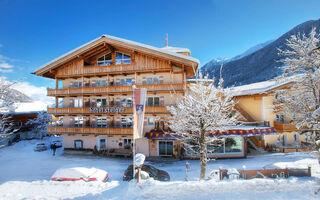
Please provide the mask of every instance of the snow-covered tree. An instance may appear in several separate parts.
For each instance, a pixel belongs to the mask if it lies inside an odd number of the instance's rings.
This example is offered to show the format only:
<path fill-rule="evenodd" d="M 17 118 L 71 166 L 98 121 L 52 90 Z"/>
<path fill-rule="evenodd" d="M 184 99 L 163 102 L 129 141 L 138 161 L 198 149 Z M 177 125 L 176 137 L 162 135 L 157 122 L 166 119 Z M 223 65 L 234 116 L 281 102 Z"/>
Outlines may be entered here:
<path fill-rule="evenodd" d="M 294 82 L 287 89 L 283 89 L 276 91 L 276 98 L 275 103 L 278 109 L 278 111 L 296 123 L 296 128 L 306 128 L 314 130 L 320 130 L 320 97 L 319 93 L 320 87 L 320 63 L 319 36 L 316 32 L 316 28 L 313 28 L 308 36 L 300 33 L 296 35 L 292 35 L 287 41 L 287 45 L 288 49 L 284 50 L 279 50 L 279 55 L 285 56 L 285 58 L 281 60 L 284 64 L 284 74 L 279 79 L 286 79 L 289 75 Z"/>
<path fill-rule="evenodd" d="M 167 107 L 171 114 L 168 121 L 168 125 L 175 134 L 181 137 L 183 142 L 186 147 L 186 150 L 194 150 L 198 154 L 200 154 L 201 169 L 200 174 L 200 179 L 205 179 L 206 167 L 208 160 L 208 153 L 213 152 L 215 148 L 221 145 L 223 141 L 223 139 L 216 136 L 209 136 L 210 132 L 214 134 L 220 131 L 225 131 L 228 126 L 233 126 L 237 124 L 237 116 L 234 108 L 236 103 L 233 101 L 230 89 L 226 89 L 222 87 L 223 82 L 222 78 L 219 82 L 218 88 L 216 87 L 213 80 L 206 77 L 202 79 L 201 74 L 195 84 L 191 85 L 184 96 L 176 102 L 176 106 Z"/>
<path fill-rule="evenodd" d="M 14 99 L 11 93 L 11 88 L 14 83 L 9 83 L 4 77 L 0 77 L 0 138 L 6 137 L 9 135 L 14 133 L 15 131 L 13 128 L 13 124 L 11 121 L 11 116 L 7 113 L 10 113 L 8 112 L 14 109 Z"/>
<path fill-rule="evenodd" d="M 39 111 L 37 117 L 38 118 L 29 120 L 26 124 L 29 125 L 33 126 L 33 130 L 36 136 L 37 137 L 41 139 L 45 136 L 47 135 L 47 125 L 50 124 L 48 123 L 53 121 L 51 115 L 49 115 L 44 111 L 40 112 Z"/>

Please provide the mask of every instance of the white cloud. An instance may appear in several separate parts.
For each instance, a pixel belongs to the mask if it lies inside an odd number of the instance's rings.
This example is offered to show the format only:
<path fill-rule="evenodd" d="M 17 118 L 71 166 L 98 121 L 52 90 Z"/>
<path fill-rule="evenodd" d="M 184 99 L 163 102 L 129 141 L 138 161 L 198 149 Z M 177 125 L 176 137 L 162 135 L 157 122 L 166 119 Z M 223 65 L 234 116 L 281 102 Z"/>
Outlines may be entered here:
<path fill-rule="evenodd" d="M 12 86 L 15 89 L 21 92 L 30 97 L 34 100 L 36 101 L 40 101 L 48 105 L 50 105 L 54 103 L 54 99 L 50 97 L 47 96 L 47 88 L 45 87 L 38 87 L 33 85 L 28 82 L 18 82 Z"/>
<path fill-rule="evenodd" d="M 5 73 L 11 72 L 14 70 L 12 69 L 14 66 L 6 62 L 3 62 L 3 60 L 0 64 L 0 72 Z"/>

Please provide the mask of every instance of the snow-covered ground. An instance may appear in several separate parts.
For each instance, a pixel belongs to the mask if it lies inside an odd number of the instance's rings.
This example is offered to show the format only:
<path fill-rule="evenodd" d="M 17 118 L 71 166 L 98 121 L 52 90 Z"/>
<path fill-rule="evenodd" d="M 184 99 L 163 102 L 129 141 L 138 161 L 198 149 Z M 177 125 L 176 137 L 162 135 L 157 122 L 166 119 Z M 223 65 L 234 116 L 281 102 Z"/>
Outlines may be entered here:
<path fill-rule="evenodd" d="M 125 170 L 131 162 L 131 159 L 98 157 L 92 156 L 62 155 L 62 149 L 58 149 L 57 155 L 53 157 L 51 151 L 37 152 L 33 151 L 34 145 L 40 141 L 34 140 L 29 141 L 23 141 L 8 147 L 0 149 L 0 199 L 237 199 L 259 199 L 263 198 L 268 199 L 320 199 L 320 195 L 315 195 L 314 191 L 320 188 L 320 168 L 316 159 L 309 153 L 271 154 L 249 157 L 245 159 L 225 159 L 209 162 L 207 172 L 220 168 L 242 168 L 243 164 L 248 169 L 268 168 L 301 167 L 306 168 L 309 164 L 312 168 L 312 177 L 300 178 L 292 177 L 288 179 L 267 179 L 208 181 L 198 181 L 200 167 L 198 160 L 188 160 L 191 166 L 190 175 L 190 181 L 184 181 L 185 177 L 185 161 L 170 162 L 164 163 L 151 163 L 155 166 L 168 172 L 171 178 L 171 182 L 160 182 L 152 180 L 145 181 L 140 184 L 133 182 L 123 182 L 122 177 Z M 105 183 L 97 182 L 61 182 L 51 181 L 50 178 L 56 170 L 63 167 L 92 167 L 105 170 L 109 173 L 109 181 Z"/>

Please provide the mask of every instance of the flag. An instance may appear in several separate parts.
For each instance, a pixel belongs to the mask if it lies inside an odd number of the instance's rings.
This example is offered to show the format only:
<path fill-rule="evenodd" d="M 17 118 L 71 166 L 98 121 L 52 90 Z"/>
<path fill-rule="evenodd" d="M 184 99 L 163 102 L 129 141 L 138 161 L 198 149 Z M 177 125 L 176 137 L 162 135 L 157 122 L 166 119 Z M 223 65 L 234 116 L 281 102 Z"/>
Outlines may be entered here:
<path fill-rule="evenodd" d="M 168 34 L 166 34 L 165 46 L 168 46 Z"/>
<path fill-rule="evenodd" d="M 134 124 L 133 135 L 134 139 L 140 138 L 144 137 L 141 135 L 143 135 L 144 117 L 146 100 L 147 90 L 144 88 L 134 88 Z"/>

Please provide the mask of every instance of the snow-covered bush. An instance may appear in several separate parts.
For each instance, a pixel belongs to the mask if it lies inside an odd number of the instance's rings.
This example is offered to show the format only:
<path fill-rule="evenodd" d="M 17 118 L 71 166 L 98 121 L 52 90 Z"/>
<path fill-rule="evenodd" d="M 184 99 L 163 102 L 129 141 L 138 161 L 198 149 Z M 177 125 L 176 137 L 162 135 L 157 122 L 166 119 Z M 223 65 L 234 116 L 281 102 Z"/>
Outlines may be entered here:
<path fill-rule="evenodd" d="M 34 128 L 33 129 L 34 133 L 35 133 L 36 137 L 41 139 L 45 136 L 47 135 L 47 125 L 51 122 L 53 121 L 51 116 L 49 115 L 44 111 L 40 112 L 39 111 L 36 119 L 32 119 L 30 120 L 25 124 L 30 125 Z"/>
<path fill-rule="evenodd" d="M 208 160 L 208 152 L 213 151 L 222 144 L 222 139 L 216 136 L 209 136 L 210 133 L 215 133 L 218 131 L 225 131 L 226 127 L 238 124 L 237 123 L 237 117 L 235 109 L 234 110 L 235 104 L 229 89 L 222 88 L 223 80 L 221 79 L 217 88 L 214 84 L 214 81 L 205 77 L 204 78 L 200 75 L 195 84 L 191 85 L 184 96 L 176 102 L 176 106 L 167 107 L 171 114 L 168 121 L 168 125 L 173 132 L 175 134 L 181 137 L 185 147 L 189 150 L 193 150 L 200 155 L 201 166 L 200 179 L 205 179 L 206 167 Z M 208 149 L 207 147 L 214 147 Z"/>

